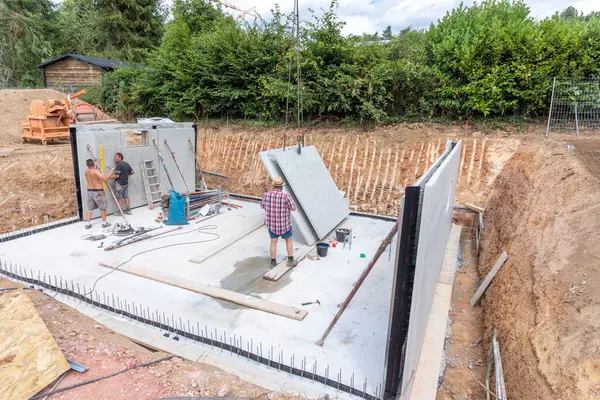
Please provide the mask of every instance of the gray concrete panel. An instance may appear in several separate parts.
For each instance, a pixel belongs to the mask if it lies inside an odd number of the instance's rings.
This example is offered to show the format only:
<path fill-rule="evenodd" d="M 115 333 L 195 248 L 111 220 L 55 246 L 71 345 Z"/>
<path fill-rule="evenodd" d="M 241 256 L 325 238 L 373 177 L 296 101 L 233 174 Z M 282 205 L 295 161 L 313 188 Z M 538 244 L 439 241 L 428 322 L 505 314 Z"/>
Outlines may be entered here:
<path fill-rule="evenodd" d="M 452 223 L 452 214 L 455 195 L 462 142 L 458 142 L 428 178 L 422 192 L 421 214 L 413 289 L 410 313 L 409 327 L 402 383 L 402 392 L 410 390 L 411 376 L 418 363 L 437 284 L 444 258 L 446 246 Z"/>
<path fill-rule="evenodd" d="M 349 215 L 350 211 L 348 205 L 341 194 L 314 146 L 303 147 L 300 155 L 296 150 L 275 152 L 275 157 L 279 166 L 285 177 L 286 181 L 290 185 L 319 239 L 324 238 Z"/>
<path fill-rule="evenodd" d="M 315 243 L 318 239 L 318 238 L 290 185 L 289 184 L 284 186 L 283 191 L 292 197 L 298 207 L 297 211 L 291 214 L 292 224 L 292 231 L 300 234 L 295 236 L 299 237 L 305 241 L 299 240 L 298 242 L 302 244 L 311 245 Z M 283 149 L 275 149 L 262 152 L 259 153 L 259 158 L 272 179 L 278 176 L 280 176 L 285 179 L 284 175 L 278 165 L 275 156 L 278 152 L 283 152 Z M 295 151 L 296 147 L 286 147 L 286 152 Z"/>
<path fill-rule="evenodd" d="M 188 183 L 194 184 L 195 174 L 195 166 L 194 155 L 189 151 L 188 138 L 194 143 L 195 134 L 192 123 L 150 125 L 138 124 L 104 124 L 76 126 L 76 138 L 81 191 L 79 196 L 83 206 L 84 215 L 87 210 L 85 202 L 87 188 L 87 184 L 84 174 L 87 159 L 92 158 L 86 146 L 90 145 L 96 157 L 100 157 L 99 150 L 101 145 L 103 146 L 105 169 L 107 171 L 114 166 L 114 156 L 115 152 L 121 152 L 125 160 L 131 165 L 135 172 L 129 179 L 129 195 L 132 208 L 146 206 L 147 202 L 141 171 L 141 165 L 143 160 L 152 160 L 159 173 L 160 191 L 167 194 L 170 187 L 166 178 L 156 150 L 151 141 L 155 139 L 162 153 L 176 190 L 180 192 L 185 192 L 186 188 L 169 154 L 164 145 L 163 139 L 167 138 L 169 144 L 176 154 L 177 160 L 180 165 Z M 126 134 L 127 130 L 138 131 L 142 129 L 148 129 L 148 139 L 146 144 L 138 145 L 127 145 Z M 107 193 L 109 214 L 117 212 L 117 207 L 111 196 Z M 110 185 L 115 185 L 113 180 Z M 99 216 L 95 212 L 94 217 Z"/>

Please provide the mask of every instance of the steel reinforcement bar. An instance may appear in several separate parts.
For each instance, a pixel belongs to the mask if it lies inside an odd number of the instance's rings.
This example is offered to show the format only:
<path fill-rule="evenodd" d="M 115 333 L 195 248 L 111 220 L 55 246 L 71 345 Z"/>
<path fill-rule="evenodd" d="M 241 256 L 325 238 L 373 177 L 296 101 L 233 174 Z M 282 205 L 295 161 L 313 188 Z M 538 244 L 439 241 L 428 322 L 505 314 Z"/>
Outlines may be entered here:
<path fill-rule="evenodd" d="M 56 275 L 42 274 L 39 270 L 36 277 L 32 270 L 0 260 L 0 274 L 12 280 L 28 284 L 38 288 L 46 289 L 56 293 L 71 297 L 87 304 L 160 330 L 173 334 L 173 339 L 177 341 L 181 337 L 228 352 L 232 354 L 293 375 L 320 383 L 346 393 L 368 400 L 380 400 L 382 396 L 383 381 L 374 387 L 374 394 L 367 393 L 368 379 L 364 379 L 361 390 L 355 387 L 355 374 L 350 375 L 349 384 L 342 383 L 342 370 L 337 371 L 337 379 L 330 377 L 330 368 L 328 364 L 324 370 L 324 375 L 319 375 L 316 361 L 313 365 L 312 371 L 305 370 L 307 365 L 306 356 L 299 360 L 301 368 L 295 367 L 296 359 L 295 353 L 290 358 L 290 363 L 286 364 L 283 349 L 276 355 L 273 350 L 273 345 L 267 352 L 267 357 L 263 356 L 263 344 L 257 341 L 256 352 L 253 340 L 246 338 L 246 348 L 241 336 L 229 335 L 225 332 L 220 334 L 216 329 L 201 328 L 199 322 L 195 326 L 188 321 L 186 325 L 182 319 L 177 320 L 173 314 L 169 317 L 163 312 L 153 311 L 143 305 L 125 300 L 113 295 L 107 295 L 103 291 L 102 296 L 96 291 L 88 293 L 85 287 Z"/>
<path fill-rule="evenodd" d="M 79 217 L 75 216 L 69 218 L 63 219 L 42 224 L 27 228 L 6 233 L 0 235 L 0 243 L 5 242 L 44 231 L 59 227 L 78 222 L 80 221 Z"/>

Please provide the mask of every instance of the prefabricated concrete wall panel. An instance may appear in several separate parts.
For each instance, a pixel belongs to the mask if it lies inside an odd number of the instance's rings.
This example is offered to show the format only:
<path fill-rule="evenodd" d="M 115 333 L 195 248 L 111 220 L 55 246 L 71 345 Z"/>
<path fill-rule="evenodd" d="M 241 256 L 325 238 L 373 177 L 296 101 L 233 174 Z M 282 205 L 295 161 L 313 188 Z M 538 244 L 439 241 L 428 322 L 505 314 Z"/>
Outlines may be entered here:
<path fill-rule="evenodd" d="M 185 192 L 186 188 L 174 165 L 171 157 L 164 145 L 163 139 L 167 138 L 169 144 L 175 153 L 185 177 L 193 183 L 195 178 L 195 163 L 194 156 L 189 149 L 188 139 L 195 143 L 194 127 L 191 123 L 171 124 L 144 125 L 136 124 L 112 124 L 82 125 L 76 127 L 76 138 L 80 184 L 79 198 L 83 205 L 83 212 L 87 211 L 86 202 L 87 182 L 85 178 L 86 160 L 92 157 L 89 152 L 87 146 L 91 146 L 94 156 L 100 158 L 100 144 L 103 148 L 105 168 L 106 173 L 114 166 L 114 154 L 118 152 L 122 153 L 125 161 L 129 163 L 135 172 L 129 179 L 129 195 L 132 208 L 146 206 L 147 202 L 141 171 L 142 162 L 146 160 L 152 160 L 159 173 L 160 191 L 167 194 L 170 188 L 166 178 L 156 150 L 151 141 L 155 140 L 159 146 L 174 182 L 175 190 Z M 148 139 L 146 143 L 141 145 L 127 145 L 127 131 L 139 131 L 145 128 L 148 132 Z M 108 192 L 108 213 L 115 213 L 118 209 Z M 114 180 L 109 183 L 114 186 Z"/>
<path fill-rule="evenodd" d="M 350 211 L 348 205 L 341 194 L 314 146 L 303 147 L 300 155 L 296 150 L 275 152 L 276 161 L 284 175 L 287 182 L 290 185 L 319 239 L 324 238 L 349 215 Z"/>
<path fill-rule="evenodd" d="M 158 126 L 158 138 L 157 143 L 165 161 L 166 167 L 170 176 L 176 191 L 183 193 L 189 188 L 190 191 L 195 191 L 195 133 L 191 123 L 184 124 L 172 124 L 172 127 L 161 125 Z M 183 179 L 179 172 L 175 163 L 164 141 L 165 139 L 173 152 L 178 165 L 183 174 Z M 168 184 L 164 169 L 160 165 L 160 182 L 166 185 Z M 193 143 L 194 153 L 190 152 L 189 143 Z"/>
<path fill-rule="evenodd" d="M 448 238 L 452 224 L 452 214 L 458 175 L 458 168 L 462 142 L 458 142 L 431 175 L 424 185 L 421 198 L 420 217 L 415 272 L 411 304 L 408 335 L 402 383 L 402 390 L 407 390 L 412 381 L 410 378 L 418 363 L 438 280 L 443 262 Z"/>
<path fill-rule="evenodd" d="M 316 242 L 318 238 L 307 217 L 301 207 L 295 194 L 289 184 L 283 186 L 283 192 L 291 196 L 298 207 L 297 211 L 291 213 L 292 228 L 293 232 L 300 232 L 300 237 L 304 240 L 299 240 L 299 242 L 310 246 Z M 258 156 L 272 179 L 279 176 L 285 179 L 284 175 L 278 165 L 275 156 L 278 152 L 283 152 L 283 149 L 277 149 L 260 152 Z M 296 147 L 289 147 L 284 150 L 290 152 L 295 151 Z"/>

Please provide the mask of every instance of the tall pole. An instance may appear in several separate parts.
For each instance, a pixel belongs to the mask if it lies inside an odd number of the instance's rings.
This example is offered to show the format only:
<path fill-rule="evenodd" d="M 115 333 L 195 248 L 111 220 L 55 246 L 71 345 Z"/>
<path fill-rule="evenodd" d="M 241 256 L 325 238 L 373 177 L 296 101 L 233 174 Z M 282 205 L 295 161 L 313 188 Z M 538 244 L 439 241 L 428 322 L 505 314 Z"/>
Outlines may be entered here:
<path fill-rule="evenodd" d="M 297 112 L 298 134 L 300 134 L 301 125 L 302 121 L 302 96 L 301 87 L 302 83 L 301 66 L 300 60 L 301 44 L 300 18 L 299 11 L 299 0 L 295 0 L 296 27 L 296 50 L 297 72 L 297 101 L 298 103 Z M 302 145 L 304 145 L 304 136 L 302 133 Z"/>
<path fill-rule="evenodd" d="M 550 127 L 550 123 L 552 114 L 552 110 L 554 97 L 556 82 L 556 77 L 554 77 L 553 82 L 552 92 L 551 99 L 549 114 L 548 120 L 547 122 L 546 137 L 548 136 Z"/>

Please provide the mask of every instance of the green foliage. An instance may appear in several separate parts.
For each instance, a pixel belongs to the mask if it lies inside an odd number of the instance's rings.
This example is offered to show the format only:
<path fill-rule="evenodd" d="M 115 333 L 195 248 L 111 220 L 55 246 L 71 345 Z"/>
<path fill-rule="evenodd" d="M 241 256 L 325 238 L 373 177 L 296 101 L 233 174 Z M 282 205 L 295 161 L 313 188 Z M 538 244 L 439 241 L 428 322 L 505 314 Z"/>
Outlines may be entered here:
<path fill-rule="evenodd" d="M 141 61 L 146 58 L 148 50 L 152 49 L 160 40 L 162 33 L 165 13 L 159 0 L 66 0 L 61 4 L 57 27 L 58 31 L 53 52 L 57 55 L 71 53 L 130 61 Z"/>
<path fill-rule="evenodd" d="M 173 0 L 169 22 L 161 0 L 65 0 L 54 10 L 49 0 L 0 0 L 0 85 L 33 85 L 41 83 L 36 65 L 52 55 L 71 53 L 133 61 L 132 66 L 104 74 L 100 89 L 90 91 L 85 97 L 92 102 L 100 101 L 107 111 L 123 119 L 146 116 L 165 116 L 178 120 L 226 118 L 261 124 L 288 121 L 293 124 L 330 119 L 377 123 L 401 119 L 501 118 L 505 120 L 543 116 L 547 111 L 553 77 L 600 77 L 600 16 L 596 11 L 585 15 L 572 6 L 540 22 L 533 19 L 524 0 L 486 0 L 468 7 L 461 4 L 426 30 L 405 29 L 394 35 L 390 25 L 381 33 L 367 33 L 357 36 L 343 36 L 344 23 L 336 14 L 336 0 L 323 13 L 306 15 L 301 27 L 299 65 L 297 58 L 293 15 L 283 15 L 276 6 L 268 19 L 258 18 L 252 22 L 236 21 L 208 0 Z"/>
<path fill-rule="evenodd" d="M 48 0 L 0 0 L 0 87 L 15 86 L 38 86 L 41 82 L 41 75 L 36 67 L 40 60 L 49 55 L 51 45 L 49 40 L 53 33 L 53 23 L 55 19 L 55 15 L 52 9 L 52 3 Z"/>

